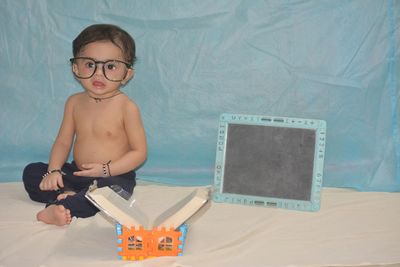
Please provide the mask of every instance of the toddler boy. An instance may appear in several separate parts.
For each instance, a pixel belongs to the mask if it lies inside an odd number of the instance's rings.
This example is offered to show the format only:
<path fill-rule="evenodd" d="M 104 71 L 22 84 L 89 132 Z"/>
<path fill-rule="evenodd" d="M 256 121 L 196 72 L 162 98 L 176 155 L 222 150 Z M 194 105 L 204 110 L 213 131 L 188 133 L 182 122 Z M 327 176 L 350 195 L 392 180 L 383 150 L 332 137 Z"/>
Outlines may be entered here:
<path fill-rule="evenodd" d="M 23 174 L 23 180 L 25 188 L 32 200 L 46 203 L 46 207 L 37 214 L 37 219 L 42 222 L 61 226 L 69 224 L 73 216 L 83 218 L 92 216 L 99 211 L 85 197 L 85 193 L 95 179 L 98 187 L 108 186 L 114 184 L 119 185 L 132 194 L 135 184 L 135 171 L 145 160 L 147 156 L 147 149 L 145 133 L 138 106 L 119 90 L 134 76 L 133 65 L 135 61 L 135 43 L 132 37 L 125 31 L 117 26 L 105 24 L 97 24 L 88 27 L 81 32 L 73 42 L 73 58 L 70 59 L 73 73 L 85 91 L 70 96 L 66 102 L 64 109 L 64 114 L 58 135 L 52 147 L 48 164 L 42 163 L 32 163 L 25 167 Z M 73 160 L 70 164 L 66 162 L 71 149 L 73 147 Z"/>

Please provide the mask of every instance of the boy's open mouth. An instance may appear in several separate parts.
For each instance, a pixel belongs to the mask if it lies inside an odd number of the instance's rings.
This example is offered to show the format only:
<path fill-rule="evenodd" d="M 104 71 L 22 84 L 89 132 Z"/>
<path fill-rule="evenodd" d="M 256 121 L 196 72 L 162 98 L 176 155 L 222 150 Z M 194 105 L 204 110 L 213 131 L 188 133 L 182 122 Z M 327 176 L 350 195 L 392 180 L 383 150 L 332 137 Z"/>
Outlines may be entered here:
<path fill-rule="evenodd" d="M 98 81 L 93 81 L 92 85 L 95 87 L 100 88 L 104 87 L 106 85 L 102 82 Z"/>

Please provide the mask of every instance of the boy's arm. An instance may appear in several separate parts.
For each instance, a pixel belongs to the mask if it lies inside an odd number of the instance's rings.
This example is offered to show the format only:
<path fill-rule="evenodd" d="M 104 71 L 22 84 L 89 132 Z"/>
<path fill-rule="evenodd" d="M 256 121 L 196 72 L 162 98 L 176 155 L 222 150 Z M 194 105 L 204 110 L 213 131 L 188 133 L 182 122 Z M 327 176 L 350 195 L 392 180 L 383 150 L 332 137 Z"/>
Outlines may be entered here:
<path fill-rule="evenodd" d="M 130 150 L 117 160 L 111 162 L 107 168 L 104 164 L 96 163 L 91 163 L 83 164 L 82 166 L 85 170 L 74 172 L 74 175 L 81 176 L 97 177 L 100 176 L 104 177 L 109 176 L 114 176 L 126 173 L 135 169 L 141 165 L 147 159 L 147 145 L 145 133 L 139 110 L 137 106 L 132 102 L 129 101 L 124 110 L 124 125 L 130 146 Z M 102 173 L 105 167 L 106 174 Z"/>
<path fill-rule="evenodd" d="M 112 176 L 118 175 L 129 172 L 138 167 L 146 160 L 147 156 L 147 145 L 144 127 L 142 121 L 139 109 L 134 103 L 129 101 L 125 108 L 124 113 L 124 123 L 125 129 L 131 149 L 127 153 L 117 160 L 109 164 L 110 172 Z"/>
<path fill-rule="evenodd" d="M 51 151 L 49 161 L 48 171 L 56 170 L 60 170 L 66 161 L 70 152 L 72 145 L 75 131 L 74 127 L 73 114 L 73 97 L 70 97 L 67 101 L 64 108 L 64 115 L 63 120 L 61 124 L 59 132 L 53 145 Z M 41 190 L 56 190 L 61 187 L 64 187 L 62 177 L 59 172 L 53 172 L 43 178 L 43 179 L 39 186 Z"/>

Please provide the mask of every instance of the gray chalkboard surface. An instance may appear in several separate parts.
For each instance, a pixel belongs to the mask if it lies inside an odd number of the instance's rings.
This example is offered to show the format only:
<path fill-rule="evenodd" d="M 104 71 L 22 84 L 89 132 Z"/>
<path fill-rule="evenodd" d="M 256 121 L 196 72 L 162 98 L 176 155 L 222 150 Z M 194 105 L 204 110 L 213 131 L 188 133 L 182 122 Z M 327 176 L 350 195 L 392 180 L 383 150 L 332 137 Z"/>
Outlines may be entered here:
<path fill-rule="evenodd" d="M 322 183 L 323 160 L 324 156 L 326 123 L 320 120 L 258 116 L 230 114 L 225 114 L 221 117 L 217 149 L 216 170 L 214 179 L 215 189 L 214 200 L 220 202 L 226 202 L 242 204 L 268 206 L 302 210 L 318 210 Z"/>
<path fill-rule="evenodd" d="M 315 143 L 315 130 L 280 127 L 269 127 L 257 125 L 251 125 L 229 124 L 226 151 L 223 192 L 245 195 L 294 199 L 301 200 L 310 200 L 311 187 L 313 176 L 314 153 Z"/>

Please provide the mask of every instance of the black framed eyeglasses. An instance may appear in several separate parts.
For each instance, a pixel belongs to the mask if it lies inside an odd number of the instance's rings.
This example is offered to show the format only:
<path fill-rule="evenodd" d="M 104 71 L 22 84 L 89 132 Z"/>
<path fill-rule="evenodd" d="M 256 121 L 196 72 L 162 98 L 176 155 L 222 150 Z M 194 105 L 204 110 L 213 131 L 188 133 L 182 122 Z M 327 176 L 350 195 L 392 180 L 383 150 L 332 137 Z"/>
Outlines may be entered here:
<path fill-rule="evenodd" d="M 92 77 L 96 71 L 98 64 L 102 64 L 102 68 L 104 76 L 107 80 L 115 82 L 119 82 L 125 79 L 127 74 L 128 70 L 132 68 L 132 65 L 124 61 L 116 60 L 98 61 L 92 58 L 86 57 L 77 57 L 69 59 L 71 63 L 76 65 L 77 69 L 74 71 L 74 75 L 78 78 L 83 79 L 88 79 Z"/>

